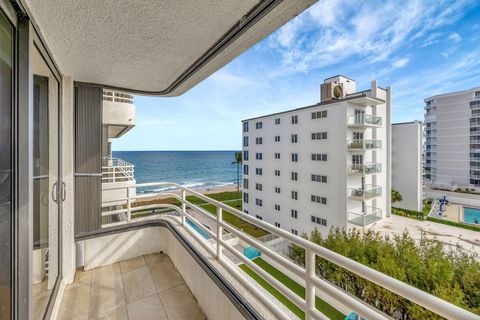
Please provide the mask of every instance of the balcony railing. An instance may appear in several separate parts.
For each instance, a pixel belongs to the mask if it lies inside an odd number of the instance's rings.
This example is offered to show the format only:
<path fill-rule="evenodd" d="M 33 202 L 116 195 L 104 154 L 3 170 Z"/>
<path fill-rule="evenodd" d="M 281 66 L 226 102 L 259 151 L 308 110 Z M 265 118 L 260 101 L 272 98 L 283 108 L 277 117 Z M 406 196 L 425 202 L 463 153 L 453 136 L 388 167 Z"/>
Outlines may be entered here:
<path fill-rule="evenodd" d="M 369 206 L 366 206 L 365 211 L 366 212 L 356 211 L 354 210 L 347 212 L 348 216 L 348 219 L 349 223 L 364 227 L 368 225 L 381 219 L 382 217 L 382 212 L 380 208 L 373 207 Z"/>
<path fill-rule="evenodd" d="M 348 173 L 352 175 L 365 175 L 372 174 L 381 173 L 382 169 L 381 163 L 366 163 L 364 164 L 348 164 Z"/>
<path fill-rule="evenodd" d="M 348 116 L 348 126 L 357 127 L 381 127 L 382 123 L 382 118 L 378 116 L 371 115 L 365 114 L 356 114 Z"/>
<path fill-rule="evenodd" d="M 103 160 L 107 165 L 102 167 L 102 183 L 114 183 L 119 182 L 134 181 L 134 165 L 124 160 L 116 158 L 107 158 Z"/>
<path fill-rule="evenodd" d="M 366 184 L 365 188 L 349 188 L 349 198 L 360 201 L 364 201 L 372 199 L 378 197 L 382 195 L 382 188 L 377 186 L 367 185 Z"/>
<path fill-rule="evenodd" d="M 378 149 L 382 148 L 382 141 L 380 140 L 359 139 L 353 139 L 348 141 L 348 148 L 351 150 L 365 150 Z"/>
<path fill-rule="evenodd" d="M 225 251 L 245 264 L 298 307 L 305 312 L 307 319 L 329 319 L 315 308 L 315 300 L 317 296 L 338 309 L 354 311 L 363 318 L 370 319 L 392 319 L 386 315 L 324 279 L 317 276 L 315 270 L 315 264 L 317 257 L 324 259 L 384 288 L 447 319 L 477 319 L 477 316 L 461 308 L 405 283 L 343 256 L 337 253 L 256 218 L 197 192 L 174 183 L 161 182 L 139 184 L 129 187 L 118 187 L 118 189 L 126 189 L 148 187 L 174 187 L 181 191 L 181 196 L 174 193 L 156 193 L 137 195 L 123 199 L 128 203 L 126 208 L 103 213 L 103 215 L 114 214 L 121 212 L 127 213 L 128 220 L 104 226 L 130 223 L 136 219 L 131 219 L 131 211 L 159 208 L 167 208 L 178 213 L 178 216 L 167 216 L 181 226 L 194 240 L 208 252 L 208 259 L 214 259 L 234 278 L 243 284 L 245 288 L 269 309 L 279 319 L 291 319 L 272 297 L 261 292 L 240 270 L 238 266 L 230 261 Z M 224 229 L 249 245 L 256 248 L 276 263 L 302 279 L 306 289 L 305 299 L 301 297 L 292 291 L 284 284 L 251 261 L 226 241 L 223 234 Z M 305 267 L 299 266 L 286 257 L 268 247 L 266 244 L 248 235 L 223 220 L 223 209 L 239 218 L 303 248 L 305 252 Z M 135 200 L 151 198 L 160 196 L 176 198 L 182 205 L 164 204 L 146 205 L 133 208 L 129 204 Z M 195 196 L 216 207 L 216 215 L 211 214 L 201 207 L 186 200 L 187 194 Z M 193 210 L 204 219 L 207 219 L 217 227 L 213 231 L 206 227 L 190 214 Z M 209 236 L 208 240 L 186 222 L 190 221 Z"/>

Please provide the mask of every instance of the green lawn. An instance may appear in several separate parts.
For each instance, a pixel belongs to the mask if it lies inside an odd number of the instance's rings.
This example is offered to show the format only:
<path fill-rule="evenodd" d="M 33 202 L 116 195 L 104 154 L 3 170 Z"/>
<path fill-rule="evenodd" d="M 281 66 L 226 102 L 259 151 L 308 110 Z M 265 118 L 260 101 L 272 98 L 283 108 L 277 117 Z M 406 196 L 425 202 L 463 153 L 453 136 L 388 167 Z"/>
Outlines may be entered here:
<path fill-rule="evenodd" d="M 243 264 L 239 266 L 243 270 L 264 288 L 296 315 L 301 319 L 305 318 L 305 313 L 292 302 L 246 265 Z M 304 299 L 305 297 L 305 288 L 289 277 L 284 274 L 261 258 L 254 258 L 253 262 L 285 285 L 297 295 Z M 315 304 L 317 309 L 331 319 L 342 320 L 346 317 L 340 312 L 316 296 Z"/>
<path fill-rule="evenodd" d="M 246 222 L 230 212 L 223 210 L 223 219 L 225 221 L 253 237 L 258 238 L 267 234 L 267 232 Z M 214 193 L 205 195 L 211 198 L 224 203 L 238 210 L 242 210 L 242 202 L 237 192 L 222 192 L 220 193 Z M 216 216 L 216 207 L 195 196 L 187 196 L 187 200 L 191 203 L 199 206 Z M 155 213 L 150 210 L 143 210 L 132 213 L 132 217 L 138 218 L 158 213 L 172 211 L 169 209 L 156 209 Z M 168 198 L 163 201 L 179 206 L 180 202 L 173 198 Z"/>

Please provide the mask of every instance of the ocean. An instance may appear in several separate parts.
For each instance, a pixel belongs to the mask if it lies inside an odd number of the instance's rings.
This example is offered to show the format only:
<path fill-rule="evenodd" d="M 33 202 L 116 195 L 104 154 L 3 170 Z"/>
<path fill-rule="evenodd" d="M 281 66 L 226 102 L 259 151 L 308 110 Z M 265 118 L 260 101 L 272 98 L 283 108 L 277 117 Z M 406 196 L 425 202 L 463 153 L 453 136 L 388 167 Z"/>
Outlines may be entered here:
<path fill-rule="evenodd" d="M 235 151 L 113 151 L 111 156 L 130 162 L 135 166 L 134 171 L 135 178 L 137 183 L 156 182 L 175 182 L 193 189 L 225 186 L 232 184 L 236 184 L 237 174 L 237 166 L 233 164 Z M 154 188 L 147 188 L 137 189 L 138 192 L 156 192 L 168 190 L 168 187 L 156 187 Z"/>

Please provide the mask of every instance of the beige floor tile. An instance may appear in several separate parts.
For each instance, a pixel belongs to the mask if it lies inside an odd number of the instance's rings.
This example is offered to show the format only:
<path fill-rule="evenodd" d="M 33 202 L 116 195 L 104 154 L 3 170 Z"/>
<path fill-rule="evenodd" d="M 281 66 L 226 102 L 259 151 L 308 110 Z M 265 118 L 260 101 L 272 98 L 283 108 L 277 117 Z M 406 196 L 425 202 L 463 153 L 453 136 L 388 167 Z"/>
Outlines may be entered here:
<path fill-rule="evenodd" d="M 148 297 L 134 303 L 127 305 L 129 320 L 146 320 L 167 319 L 167 317 L 162 304 L 157 294 Z M 170 319 L 175 319 L 174 317 Z"/>
<path fill-rule="evenodd" d="M 129 320 L 126 306 L 120 306 L 95 319 L 96 320 Z"/>
<path fill-rule="evenodd" d="M 159 253 L 153 253 L 155 254 L 144 255 L 145 259 L 148 266 L 153 266 L 157 264 L 158 263 L 164 262 L 166 260 L 170 260 L 167 255 Z"/>
<path fill-rule="evenodd" d="M 75 274 L 74 282 L 70 285 L 89 285 L 91 284 L 92 276 L 92 270 L 85 271 L 79 270 L 77 270 Z"/>
<path fill-rule="evenodd" d="M 114 277 L 121 274 L 120 270 L 120 266 L 118 262 L 113 264 L 93 269 L 92 272 L 92 283 L 96 282 L 100 280 L 103 280 L 110 277 Z"/>
<path fill-rule="evenodd" d="M 120 265 L 121 273 L 125 273 L 136 270 L 141 268 L 146 267 L 145 257 L 141 256 L 140 257 L 136 257 L 131 259 L 125 260 L 120 262 Z"/>
<path fill-rule="evenodd" d="M 122 274 L 125 295 L 127 304 L 140 300 L 153 294 L 157 293 L 156 288 L 151 276 L 148 268 L 144 267 L 127 273 Z"/>
<path fill-rule="evenodd" d="M 36 284 L 32 286 L 32 298 L 34 299 L 39 298 L 50 295 L 52 291 L 47 289 L 48 284 L 48 280 L 46 279 L 40 283 Z"/>
<path fill-rule="evenodd" d="M 36 298 L 32 300 L 32 307 L 33 319 L 35 320 L 39 319 L 37 320 L 43 319 L 49 299 L 50 295 L 45 295 Z"/>
<path fill-rule="evenodd" d="M 105 278 L 92 283 L 90 298 L 89 309 L 89 318 L 98 317 L 118 307 L 122 306 L 126 304 L 121 275 L 116 275 L 118 276 Z"/>
<path fill-rule="evenodd" d="M 150 267 L 150 273 L 154 282 L 156 288 L 158 292 L 165 290 L 184 283 L 183 279 L 174 266 L 167 262 L 168 263 L 163 262 Z"/>
<path fill-rule="evenodd" d="M 160 298 L 169 319 L 184 320 L 200 320 L 207 319 L 203 312 L 200 308 L 187 286 L 184 284 L 163 291 L 159 293 Z"/>
<path fill-rule="evenodd" d="M 77 285 L 79 286 L 68 287 L 66 288 L 62 301 L 59 312 L 59 319 L 86 319 L 88 316 L 90 293 L 90 286 L 86 285 Z"/>

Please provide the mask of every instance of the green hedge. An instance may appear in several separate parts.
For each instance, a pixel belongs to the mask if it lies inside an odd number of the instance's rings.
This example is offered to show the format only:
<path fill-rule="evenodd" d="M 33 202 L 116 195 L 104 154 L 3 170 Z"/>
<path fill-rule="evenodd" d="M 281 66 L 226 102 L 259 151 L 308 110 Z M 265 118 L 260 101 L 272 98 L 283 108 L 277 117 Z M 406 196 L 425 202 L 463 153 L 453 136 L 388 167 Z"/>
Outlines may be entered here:
<path fill-rule="evenodd" d="M 392 213 L 396 215 L 403 216 L 419 220 L 426 220 L 438 223 L 452 226 L 475 231 L 480 232 L 480 226 L 477 226 L 460 222 L 456 222 L 444 219 L 437 218 L 433 217 L 428 217 L 428 213 L 420 212 L 418 211 L 392 207 Z"/>
<path fill-rule="evenodd" d="M 401 208 L 392 207 L 392 213 L 396 215 L 409 217 L 412 218 L 420 220 L 424 220 L 427 214 L 423 212 L 412 210 L 405 209 Z"/>
<path fill-rule="evenodd" d="M 448 220 L 431 217 L 427 217 L 427 220 L 430 221 L 443 224 L 457 227 L 461 228 L 475 231 L 480 232 L 480 227 L 478 226 L 473 225 L 460 222 L 456 222 Z"/>

